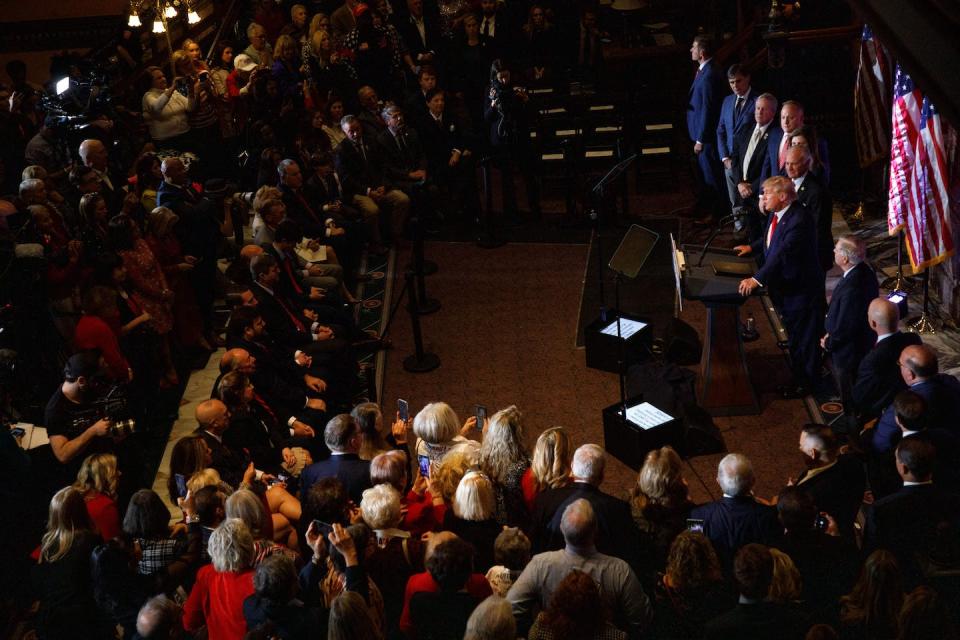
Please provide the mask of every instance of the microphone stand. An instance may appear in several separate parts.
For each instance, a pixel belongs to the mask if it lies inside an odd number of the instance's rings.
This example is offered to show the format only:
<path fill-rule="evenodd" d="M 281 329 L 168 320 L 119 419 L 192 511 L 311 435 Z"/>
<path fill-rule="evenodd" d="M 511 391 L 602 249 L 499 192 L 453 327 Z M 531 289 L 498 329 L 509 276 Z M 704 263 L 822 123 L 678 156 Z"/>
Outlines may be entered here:
<path fill-rule="evenodd" d="M 696 266 L 701 267 L 707 250 L 715 238 L 725 225 L 739 218 L 744 217 L 745 214 L 741 213 L 733 213 L 719 220 L 717 227 L 710 234 L 701 251 L 700 258 Z"/>

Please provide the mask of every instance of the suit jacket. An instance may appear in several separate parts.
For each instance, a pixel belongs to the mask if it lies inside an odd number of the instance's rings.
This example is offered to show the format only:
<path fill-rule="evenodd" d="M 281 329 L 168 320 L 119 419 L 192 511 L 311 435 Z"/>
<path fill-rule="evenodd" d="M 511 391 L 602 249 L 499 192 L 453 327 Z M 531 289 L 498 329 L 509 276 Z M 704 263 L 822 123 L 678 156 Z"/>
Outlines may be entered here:
<path fill-rule="evenodd" d="M 409 179 L 409 173 L 416 170 L 427 168 L 427 160 L 417 131 L 409 127 L 405 127 L 396 137 L 388 128 L 379 133 L 377 137 L 378 150 L 381 160 L 382 172 L 385 184 L 391 188 L 401 189 L 406 191 L 412 188 L 416 181 Z"/>
<path fill-rule="evenodd" d="M 960 434 L 960 420 L 960 382 L 953 376 L 942 373 L 908 388 L 925 399 L 927 403 L 926 418 L 927 427 L 931 429 L 944 429 L 956 434 Z M 895 447 L 901 436 L 901 431 L 895 420 L 895 413 L 891 404 L 884 411 L 875 429 L 869 435 L 868 444 L 875 452 L 882 453 Z"/>
<path fill-rule="evenodd" d="M 335 477 L 343 484 L 350 497 L 356 505 L 360 504 L 364 490 L 371 487 L 370 472 L 370 462 L 362 460 L 355 454 L 332 454 L 329 458 L 313 464 L 305 468 L 301 475 L 301 495 L 305 496 L 313 484 L 324 478 Z"/>
<path fill-rule="evenodd" d="M 822 531 L 812 528 L 802 531 L 788 531 L 776 546 L 791 558 L 800 574 L 802 582 L 801 600 L 805 602 L 808 609 L 816 613 L 826 611 L 834 612 L 840 596 L 849 593 L 856 579 L 861 560 L 857 549 L 852 540 L 829 535 Z"/>
<path fill-rule="evenodd" d="M 753 253 L 758 256 L 763 249 L 763 264 L 754 276 L 756 280 L 768 288 L 775 302 L 787 313 L 816 307 L 823 299 L 824 277 L 818 263 L 816 251 L 816 239 L 813 219 L 805 213 L 801 204 L 794 202 L 784 213 L 775 230 L 769 247 L 765 246 L 769 227 L 775 213 L 768 214 L 762 236 L 752 244 Z"/>
<path fill-rule="evenodd" d="M 564 509 L 575 500 L 583 498 L 590 502 L 596 515 L 598 526 L 597 551 L 623 559 L 633 567 L 637 566 L 638 535 L 629 506 L 626 502 L 603 492 L 599 488 L 586 483 L 576 482 L 568 486 L 539 493 L 534 503 L 531 524 L 533 554 L 565 548 L 565 542 L 559 527 Z"/>
<path fill-rule="evenodd" d="M 179 221 L 174 230 L 180 243 L 183 254 L 209 258 L 212 262 L 216 261 L 217 242 L 220 236 L 219 223 L 214 217 L 213 204 L 208 200 L 204 199 L 190 186 L 181 186 L 162 181 L 157 189 L 157 206 L 166 206 L 179 216 Z"/>
<path fill-rule="evenodd" d="M 784 136 L 784 132 L 778 124 L 778 120 L 775 119 L 768 130 L 770 135 L 767 148 L 767 153 L 764 159 L 761 182 L 770 177 L 781 175 L 786 175 L 781 171 L 779 163 L 779 154 L 780 146 Z"/>
<path fill-rule="evenodd" d="M 258 309 L 269 330 L 277 341 L 289 349 L 297 349 L 313 343 L 313 339 L 309 329 L 311 322 L 302 316 L 302 309 L 292 301 L 285 299 L 278 300 L 278 291 L 271 293 L 254 281 L 250 288 L 258 302 Z M 301 323 L 303 330 L 291 319 L 290 314 L 294 315 Z"/>
<path fill-rule="evenodd" d="M 735 114 L 737 95 L 732 93 L 724 98 L 721 107 L 717 130 L 717 140 L 718 154 L 721 159 L 728 157 L 734 159 L 734 139 L 744 131 L 748 132 L 748 142 L 755 125 L 755 104 L 757 96 L 757 92 L 751 88 L 741 108 L 739 115 Z"/>
<path fill-rule="evenodd" d="M 739 604 L 733 609 L 706 624 L 703 637 L 707 640 L 742 640 L 746 638 L 753 640 L 799 640 L 803 638 L 809 625 L 806 621 L 806 615 L 798 608 L 792 605 L 769 602 L 760 602 L 753 604 Z"/>
<path fill-rule="evenodd" d="M 772 125 L 770 124 L 759 140 L 750 159 L 747 169 L 746 179 L 750 184 L 754 194 L 750 199 L 758 200 L 762 182 L 762 171 L 768 147 Z M 732 170 L 738 182 L 744 181 L 743 167 L 746 160 L 746 153 L 756 127 L 756 121 L 751 127 L 744 127 L 734 137 L 731 150 L 733 162 Z"/>
<path fill-rule="evenodd" d="M 704 533 L 711 540 L 717 553 L 725 567 L 732 568 L 733 558 L 737 550 L 749 543 L 759 543 L 769 545 L 776 541 L 780 536 L 782 529 L 777 520 L 776 509 L 758 502 L 748 495 L 739 497 L 724 497 L 717 501 L 698 506 L 691 511 L 690 518 L 704 520 Z"/>
<path fill-rule="evenodd" d="M 831 352 L 834 365 L 852 373 L 870 350 L 875 339 L 875 335 L 867 322 L 867 310 L 869 305 L 879 294 L 876 275 L 872 268 L 864 262 L 856 265 L 840 278 L 835 288 L 828 308 L 824 327 L 829 336 L 826 343 L 827 349 Z"/>
<path fill-rule="evenodd" d="M 944 543 L 955 545 L 960 525 L 960 498 L 954 494 L 947 493 L 935 484 L 922 484 L 902 487 L 898 492 L 880 499 L 867 512 L 865 539 L 865 551 L 869 552 L 878 548 L 888 549 L 896 556 L 908 591 L 922 579 L 922 570 L 917 558 L 927 557 Z"/>
<path fill-rule="evenodd" d="M 326 233 L 325 221 L 327 217 L 322 210 L 322 205 L 310 201 L 308 193 L 302 189 L 296 192 L 285 185 L 280 184 L 280 188 L 288 217 L 296 221 L 300 226 L 304 235 L 311 238 L 325 239 Z"/>
<path fill-rule="evenodd" d="M 832 198 L 822 179 L 809 171 L 797 191 L 798 201 L 805 206 L 814 218 L 817 235 L 819 260 L 822 269 L 826 274 L 834 263 L 834 241 L 832 233 Z"/>
<path fill-rule="evenodd" d="M 440 53 L 442 48 L 442 38 L 437 18 L 425 9 L 423 15 L 425 30 L 425 40 L 421 39 L 419 31 L 410 15 L 405 16 L 397 23 L 397 29 L 412 58 L 416 63 L 418 55 L 431 52 Z"/>
<path fill-rule="evenodd" d="M 891 404 L 896 393 L 905 389 L 906 385 L 901 377 L 899 366 L 896 364 L 903 349 L 908 346 L 921 344 L 921 339 L 917 334 L 898 331 L 878 343 L 865 355 L 860 363 L 852 392 L 857 412 L 865 417 L 879 416 L 887 406 Z"/>
<path fill-rule="evenodd" d="M 219 440 L 201 428 L 197 428 L 196 434 L 201 436 L 211 450 L 212 461 L 210 466 L 218 471 L 222 480 L 233 487 L 239 487 L 250 460 L 242 449 L 235 450 L 227 444 Z"/>
<path fill-rule="evenodd" d="M 809 471 L 805 471 L 797 478 L 797 487 L 812 496 L 819 510 L 828 513 L 837 521 L 841 534 L 851 541 L 853 534 L 853 524 L 862 502 L 865 488 L 865 474 L 863 462 L 853 455 L 841 455 L 833 466 L 811 476 Z"/>
<path fill-rule="evenodd" d="M 257 468 L 274 474 L 279 470 L 282 460 L 281 451 L 283 447 L 291 446 L 289 430 L 285 425 L 280 425 L 275 416 L 253 404 L 250 411 L 231 415 L 229 428 L 224 434 L 224 440 L 232 450 L 247 452 Z"/>
<path fill-rule="evenodd" d="M 365 158 L 358 145 L 347 139 L 338 145 L 335 158 L 336 170 L 340 177 L 345 196 L 351 198 L 355 195 L 366 195 L 367 189 L 375 189 L 383 184 L 375 158 L 377 151 L 375 140 L 370 134 L 364 133 L 362 139 L 362 143 L 367 152 Z"/>
<path fill-rule="evenodd" d="M 686 117 L 688 133 L 691 140 L 699 141 L 705 145 L 711 145 L 715 143 L 722 102 L 722 86 L 725 82 L 723 75 L 717 68 L 712 60 L 707 62 L 697 74 L 689 90 L 687 112 Z"/>
<path fill-rule="evenodd" d="M 427 161 L 428 175 L 433 176 L 438 176 L 448 172 L 450 168 L 448 163 L 454 149 L 458 149 L 462 152 L 473 147 L 472 143 L 468 138 L 465 125 L 458 119 L 450 109 L 446 109 L 442 115 L 440 123 L 428 112 L 422 122 L 417 129 Z"/>

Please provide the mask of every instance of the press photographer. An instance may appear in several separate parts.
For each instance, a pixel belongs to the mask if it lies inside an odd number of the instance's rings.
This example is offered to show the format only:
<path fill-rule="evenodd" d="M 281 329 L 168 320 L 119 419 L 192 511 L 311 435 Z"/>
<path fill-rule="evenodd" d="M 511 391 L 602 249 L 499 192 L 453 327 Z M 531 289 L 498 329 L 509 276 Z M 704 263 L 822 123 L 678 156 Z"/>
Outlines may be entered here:
<path fill-rule="evenodd" d="M 94 350 L 78 353 L 70 357 L 64 369 L 64 381 L 51 397 L 45 411 L 44 421 L 54 458 L 60 463 L 60 469 L 54 472 L 68 482 L 75 477 L 84 458 L 92 453 L 116 453 L 119 459 L 118 445 L 134 432 L 135 426 L 132 420 L 126 419 L 126 402 L 119 394 L 118 388 L 104 384 L 102 374 L 104 365 L 100 354 Z"/>

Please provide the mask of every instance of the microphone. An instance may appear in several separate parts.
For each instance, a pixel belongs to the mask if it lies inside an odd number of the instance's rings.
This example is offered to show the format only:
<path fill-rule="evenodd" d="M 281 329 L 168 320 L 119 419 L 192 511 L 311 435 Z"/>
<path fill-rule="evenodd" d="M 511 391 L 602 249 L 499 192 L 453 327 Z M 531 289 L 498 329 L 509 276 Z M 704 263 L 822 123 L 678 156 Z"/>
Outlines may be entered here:
<path fill-rule="evenodd" d="M 732 213 L 724 217 L 719 221 L 717 226 L 711 233 L 706 242 L 701 250 L 701 254 L 696 266 L 701 267 L 707 250 L 716 236 L 725 225 L 738 219 L 742 219 L 746 218 L 749 212 L 747 208 L 742 206 L 734 208 Z"/>

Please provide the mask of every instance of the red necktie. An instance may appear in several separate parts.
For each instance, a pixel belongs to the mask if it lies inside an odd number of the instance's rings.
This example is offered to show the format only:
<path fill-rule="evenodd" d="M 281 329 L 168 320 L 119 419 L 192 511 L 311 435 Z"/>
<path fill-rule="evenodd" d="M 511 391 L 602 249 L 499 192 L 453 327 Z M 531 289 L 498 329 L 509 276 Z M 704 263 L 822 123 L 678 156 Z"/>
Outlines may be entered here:
<path fill-rule="evenodd" d="M 305 326 L 303 323 L 284 303 L 279 296 L 275 296 L 276 301 L 288 316 L 299 332 L 304 333 L 307 331 Z"/>
<path fill-rule="evenodd" d="M 276 415 L 273 411 L 265 401 L 258 393 L 254 392 L 254 399 L 270 416 L 274 422 L 277 422 Z"/>
<path fill-rule="evenodd" d="M 771 213 L 772 218 L 769 231 L 767 243 L 768 248 L 772 242 L 774 235 L 778 222 L 778 218 L 776 213 Z"/>
<path fill-rule="evenodd" d="M 779 157 L 779 169 L 783 169 L 785 165 L 786 157 L 789 146 L 785 141 L 781 143 L 781 147 Z M 786 134 L 784 134 L 784 140 L 786 140 Z"/>
<path fill-rule="evenodd" d="M 287 275 L 295 291 L 298 295 L 302 295 L 303 291 L 293 274 L 291 266 L 291 259 L 284 253 L 283 265 Z"/>

